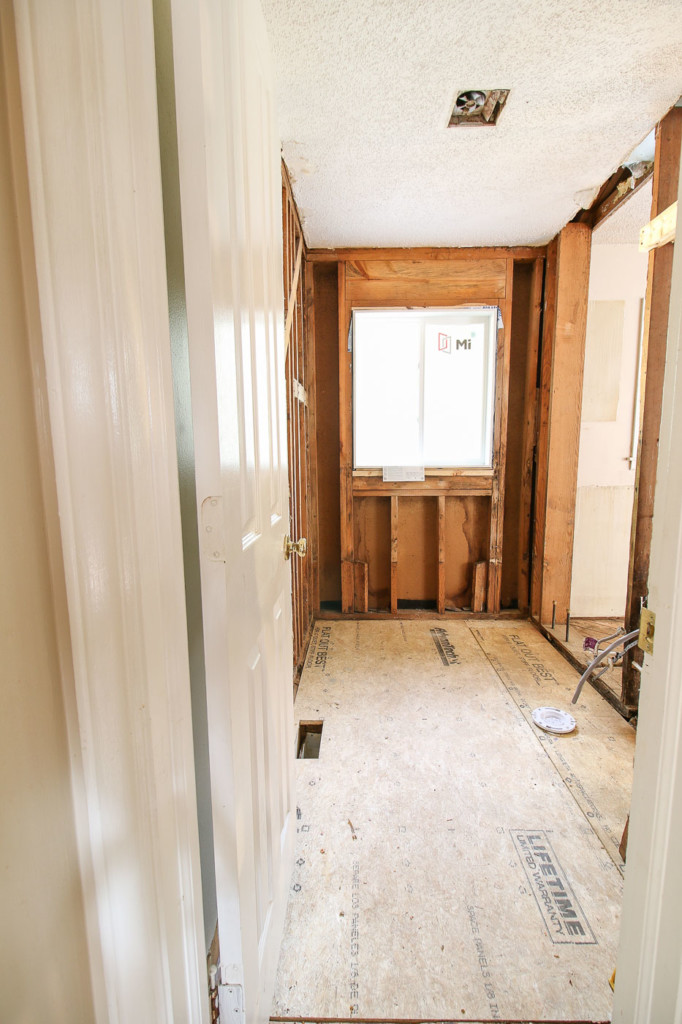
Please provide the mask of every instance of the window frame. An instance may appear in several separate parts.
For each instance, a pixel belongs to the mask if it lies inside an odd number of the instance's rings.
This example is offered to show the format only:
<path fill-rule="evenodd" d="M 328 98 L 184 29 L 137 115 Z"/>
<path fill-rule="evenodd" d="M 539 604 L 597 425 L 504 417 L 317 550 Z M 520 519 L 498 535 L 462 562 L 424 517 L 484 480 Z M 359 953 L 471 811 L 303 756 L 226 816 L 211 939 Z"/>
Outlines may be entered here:
<path fill-rule="evenodd" d="M 409 318 L 421 321 L 420 389 L 419 396 L 419 433 L 423 459 L 425 380 L 426 328 L 430 320 L 442 323 L 446 317 L 461 316 L 466 323 L 466 316 L 485 315 L 490 323 L 484 325 L 487 350 L 484 364 L 485 380 L 485 401 L 482 445 L 488 454 L 488 461 L 469 464 L 443 465 L 420 465 L 426 477 L 467 475 L 489 477 L 495 476 L 495 464 L 496 413 L 498 384 L 497 375 L 498 365 L 497 355 L 500 311 L 499 306 L 481 303 L 467 303 L 466 305 L 402 306 L 383 305 L 379 306 L 353 306 L 350 311 L 351 322 L 350 327 L 353 353 L 351 381 L 352 397 L 352 476 L 381 476 L 385 465 L 357 465 L 357 430 L 356 313 L 390 317 L 405 313 Z"/>

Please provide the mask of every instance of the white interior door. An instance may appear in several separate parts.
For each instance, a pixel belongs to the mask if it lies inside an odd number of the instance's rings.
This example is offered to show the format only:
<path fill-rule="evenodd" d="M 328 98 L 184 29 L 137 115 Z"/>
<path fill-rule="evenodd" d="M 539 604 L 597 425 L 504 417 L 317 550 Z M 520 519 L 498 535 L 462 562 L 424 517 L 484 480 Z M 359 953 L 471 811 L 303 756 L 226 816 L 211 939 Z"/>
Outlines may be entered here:
<path fill-rule="evenodd" d="M 288 524 L 279 147 L 274 121 L 273 87 L 267 38 L 259 4 L 247 0 L 173 0 L 173 23 L 180 180 L 198 498 L 200 506 L 201 561 L 219 934 L 225 998 L 231 1000 L 230 1016 L 244 1005 L 249 1022 L 268 1018 L 291 867 L 295 824 L 292 804 L 294 760 L 290 572 L 282 547 Z"/>

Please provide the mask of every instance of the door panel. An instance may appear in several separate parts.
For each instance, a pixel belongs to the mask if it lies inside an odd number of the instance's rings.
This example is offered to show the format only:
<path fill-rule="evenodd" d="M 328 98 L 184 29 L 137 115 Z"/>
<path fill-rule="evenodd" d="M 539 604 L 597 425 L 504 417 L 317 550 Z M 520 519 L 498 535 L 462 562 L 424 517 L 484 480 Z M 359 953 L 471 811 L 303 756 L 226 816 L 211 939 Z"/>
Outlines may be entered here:
<path fill-rule="evenodd" d="M 273 119 L 273 88 L 265 27 L 258 4 L 248 0 L 174 0 L 174 46 L 181 192 L 198 505 L 222 508 L 223 545 L 205 541 L 215 536 L 214 520 L 204 517 L 201 565 L 217 897 L 223 997 L 230 1020 L 243 1004 L 248 1023 L 267 1020 L 293 857 L 295 824 L 293 810 L 294 737 L 291 686 L 292 644 L 290 567 L 283 554 L 284 537 L 289 531 L 287 466 L 285 450 L 284 334 L 281 265 L 279 146 Z"/>

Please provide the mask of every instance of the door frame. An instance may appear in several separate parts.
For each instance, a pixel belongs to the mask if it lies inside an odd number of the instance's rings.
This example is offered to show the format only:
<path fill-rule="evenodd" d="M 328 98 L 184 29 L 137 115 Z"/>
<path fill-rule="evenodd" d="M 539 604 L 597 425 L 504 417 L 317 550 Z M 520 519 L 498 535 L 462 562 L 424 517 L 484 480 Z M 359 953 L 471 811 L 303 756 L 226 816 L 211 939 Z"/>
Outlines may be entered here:
<path fill-rule="evenodd" d="M 254 170 L 249 165 L 248 121 L 259 114 L 249 107 L 249 46 L 263 54 L 268 41 L 262 11 L 249 0 L 171 0 L 179 179 L 194 438 L 195 471 L 201 555 L 201 580 L 220 962 L 221 1005 L 251 1024 L 268 1020 L 291 875 L 296 828 L 295 816 L 290 577 L 282 543 L 289 529 L 284 360 L 284 303 L 282 285 L 280 145 L 273 126 Z M 245 864 L 253 854 L 255 834 L 244 825 L 245 800 L 258 775 L 244 730 L 247 657 L 243 659 L 244 679 L 231 671 L 240 639 L 235 634 L 234 595 L 256 616 L 251 587 L 255 578 L 265 595 L 278 574 L 266 581 L 257 548 L 279 529 L 276 556 L 287 581 L 278 619 L 286 658 L 287 686 L 270 691 L 270 706 L 258 721 L 264 727 L 278 706 L 283 730 L 267 749 L 273 765 L 282 754 L 285 766 L 280 775 L 285 809 L 283 828 L 273 841 L 271 898 L 260 938 L 255 938 L 257 909 L 250 905 Z M 247 326 L 263 313 L 253 306 L 256 276 L 263 276 L 265 310 L 277 310 L 269 326 L 276 356 L 278 404 L 269 389 L 272 434 L 279 433 L 283 456 L 271 474 L 279 477 L 279 513 L 261 521 L 260 539 L 236 536 L 233 506 L 240 507 L 245 484 L 240 471 L 244 455 L 237 452 L 238 416 L 245 417 L 235 369 L 246 348 Z M 273 201 L 265 216 L 278 242 L 258 253 L 257 268 L 249 205 L 249 187 L 257 188 L 260 172 Z M 258 647 L 267 654 L 268 623 L 260 622 Z M 277 643 L 265 675 L 276 679 Z M 261 812 L 268 803 L 261 790 Z M 291 700 L 290 715 L 285 710 L 284 700 Z M 273 125 L 261 108 L 264 123 Z"/>
<path fill-rule="evenodd" d="M 645 655 L 642 678 L 620 946 L 616 979 L 613 1024 L 648 1024 L 652 1021 L 682 1022 L 682 931 L 678 923 L 682 900 L 682 762 L 682 632 L 682 464 L 679 457 L 679 439 L 682 434 L 682 243 L 674 251 L 668 327 L 667 349 L 652 538 L 649 607 L 656 613 L 655 654 Z M 682 188 L 678 188 L 678 202 L 682 200 Z"/>
<path fill-rule="evenodd" d="M 151 7 L 132 0 L 94 0 L 78 11 L 65 1 L 46 5 L 37 0 L 14 0 L 46 379 L 43 387 L 36 367 L 36 401 L 47 403 L 60 518 L 57 561 L 64 565 L 69 624 L 68 657 L 73 656 L 73 686 L 64 670 L 65 704 L 71 708 L 72 779 L 80 853 L 97 1021 L 109 1024 L 133 1020 L 206 1022 L 205 975 L 180 528 L 164 263 Z M 652 567 L 652 607 L 658 612 L 656 655 L 645 662 L 621 944 L 613 1020 L 619 1023 L 678 1018 L 682 939 L 674 920 L 682 899 L 679 865 L 682 813 L 682 680 L 675 670 L 682 653 L 682 472 L 673 444 L 681 429 L 682 249 L 675 258 Z M 66 150 L 54 127 L 77 108 L 83 127 Z M 112 823 L 125 841 L 112 851 Z M 111 83 L 123 104 L 111 107 Z M 119 419 L 117 399 L 124 399 L 126 415 Z"/>
<path fill-rule="evenodd" d="M 47 524 L 53 562 L 64 576 L 68 620 L 59 606 L 60 586 L 55 572 L 55 615 L 59 630 L 72 771 L 72 785 L 89 952 L 96 1021 L 106 1024 L 143 1020 L 155 1024 L 176 1020 L 208 1024 L 208 1009 L 181 538 L 171 372 L 151 1 L 91 0 L 86 4 L 16 0 L 14 9 L 40 319 L 35 338 L 45 365 L 44 384 L 35 358 L 36 403 L 46 421 L 46 478 L 53 460 L 59 521 Z"/>

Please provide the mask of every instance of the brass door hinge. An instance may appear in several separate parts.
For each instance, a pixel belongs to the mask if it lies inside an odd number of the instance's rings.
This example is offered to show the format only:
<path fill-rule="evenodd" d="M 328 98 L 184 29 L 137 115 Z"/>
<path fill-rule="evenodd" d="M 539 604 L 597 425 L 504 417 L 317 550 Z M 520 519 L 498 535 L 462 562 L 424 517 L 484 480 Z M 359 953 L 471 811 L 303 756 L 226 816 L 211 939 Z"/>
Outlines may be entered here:
<path fill-rule="evenodd" d="M 302 558 L 306 556 L 307 550 L 307 538 L 302 538 L 295 542 L 290 539 L 287 535 L 284 539 L 284 553 L 285 559 L 289 559 L 292 553 L 299 555 Z"/>

